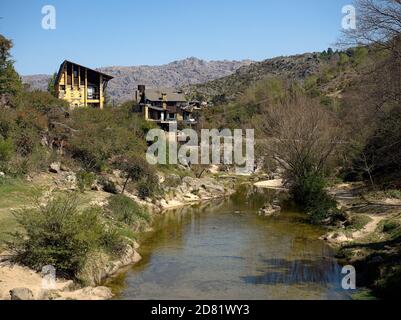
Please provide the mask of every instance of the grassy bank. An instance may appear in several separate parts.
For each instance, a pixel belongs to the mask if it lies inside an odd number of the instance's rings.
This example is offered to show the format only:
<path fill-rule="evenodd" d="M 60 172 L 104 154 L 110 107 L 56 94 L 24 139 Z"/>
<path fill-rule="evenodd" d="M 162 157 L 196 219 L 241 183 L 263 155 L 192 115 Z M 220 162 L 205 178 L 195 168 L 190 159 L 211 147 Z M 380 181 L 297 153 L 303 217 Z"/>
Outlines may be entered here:
<path fill-rule="evenodd" d="M 9 237 L 6 233 L 16 230 L 17 224 L 13 215 L 13 210 L 26 206 L 33 205 L 34 201 L 42 194 L 44 190 L 42 186 L 35 186 L 28 182 L 21 179 L 16 179 L 0 178 L 0 243 Z"/>

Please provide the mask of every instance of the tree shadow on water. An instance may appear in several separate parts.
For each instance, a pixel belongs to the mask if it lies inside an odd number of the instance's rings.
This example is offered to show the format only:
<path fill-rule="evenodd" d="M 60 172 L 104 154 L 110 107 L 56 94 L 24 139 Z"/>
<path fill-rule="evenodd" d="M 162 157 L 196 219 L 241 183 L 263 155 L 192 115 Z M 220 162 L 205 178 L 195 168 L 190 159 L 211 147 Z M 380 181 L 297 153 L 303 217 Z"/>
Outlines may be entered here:
<path fill-rule="evenodd" d="M 276 259 L 265 259 L 261 262 L 266 264 L 267 271 L 259 275 L 253 275 L 240 277 L 246 284 L 263 285 L 286 284 L 300 284 L 305 283 L 322 284 L 339 283 L 339 278 L 341 274 L 341 270 L 338 264 L 333 259 L 321 260 L 300 259 L 296 260 Z"/>

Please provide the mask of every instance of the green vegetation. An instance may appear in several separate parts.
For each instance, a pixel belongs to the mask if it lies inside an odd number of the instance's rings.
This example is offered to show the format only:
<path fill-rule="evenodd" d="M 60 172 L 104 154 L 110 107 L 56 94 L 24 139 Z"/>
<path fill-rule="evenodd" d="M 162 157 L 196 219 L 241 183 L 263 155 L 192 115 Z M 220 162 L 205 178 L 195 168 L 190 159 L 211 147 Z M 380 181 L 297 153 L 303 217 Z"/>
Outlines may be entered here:
<path fill-rule="evenodd" d="M 0 177 L 0 248 L 3 241 L 9 238 L 9 232 L 16 229 L 18 226 L 12 213 L 13 208 L 14 209 L 20 208 L 22 205 L 32 203 L 34 198 L 35 199 L 44 191 L 27 182 L 19 179 L 15 179 L 4 177 Z"/>
<path fill-rule="evenodd" d="M 381 222 L 378 227 L 378 231 L 383 233 L 386 234 L 387 238 L 392 239 L 396 238 L 401 236 L 401 224 L 400 220 L 395 217 L 390 219 L 386 219 Z"/>
<path fill-rule="evenodd" d="M 122 171 L 125 175 L 125 181 L 122 192 L 123 194 L 125 190 L 129 181 L 135 182 L 138 189 L 138 193 L 141 199 L 145 199 L 154 196 L 158 191 L 158 178 L 154 171 L 148 163 L 144 158 L 135 154 L 124 156 L 119 157 L 114 160 L 115 166 Z"/>
<path fill-rule="evenodd" d="M 10 55 L 10 51 L 13 46 L 12 41 L 7 39 L 2 35 L 0 35 L 0 95 L 7 94 L 13 95 L 17 95 L 21 91 L 22 87 L 22 83 L 20 78 L 18 74 L 15 70 Z"/>
<path fill-rule="evenodd" d="M 332 222 L 340 213 L 336 206 L 336 200 L 327 194 L 325 190 L 326 184 L 326 179 L 322 176 L 317 175 L 309 172 L 306 176 L 297 177 L 291 184 L 290 192 L 292 195 L 296 203 L 301 206 L 302 209 L 309 213 L 312 223 L 322 223 L 326 220 L 328 222 Z"/>
<path fill-rule="evenodd" d="M 111 216 L 118 221 L 132 227 L 135 226 L 137 230 L 141 228 L 145 225 L 150 222 L 150 216 L 148 212 L 142 208 L 131 199 L 123 195 L 114 195 L 110 197 L 107 209 Z"/>
<path fill-rule="evenodd" d="M 102 246 L 102 240 L 104 236 L 104 230 L 100 218 L 100 213 L 98 209 L 89 209 L 82 212 L 78 212 L 76 200 L 72 198 L 63 198 L 59 197 L 51 201 L 45 206 L 39 206 L 39 208 L 27 209 L 19 211 L 16 215 L 16 220 L 21 227 L 23 232 L 14 233 L 12 241 L 8 242 L 8 246 L 11 252 L 15 253 L 15 261 L 39 271 L 45 265 L 54 265 L 60 274 L 74 279 L 83 268 L 90 252 Z"/>
<path fill-rule="evenodd" d="M 365 215 L 356 215 L 352 216 L 350 225 L 347 227 L 354 230 L 359 230 L 363 229 L 366 225 L 372 221 L 372 220 L 369 216 Z"/>
<path fill-rule="evenodd" d="M 191 88 L 193 97 L 209 99 L 215 106 L 204 111 L 199 120 L 199 128 L 255 128 L 257 156 L 264 161 L 263 167 L 280 174 L 289 190 L 293 200 L 308 213 L 313 223 L 330 224 L 339 219 L 346 220 L 327 191 L 328 181 L 339 180 L 365 182 L 376 194 L 401 199 L 401 47 L 400 12 L 384 1 L 377 7 L 375 1 L 357 1 L 360 7 L 359 28 L 346 36 L 347 43 L 355 43 L 355 47 L 340 51 L 330 48 L 322 53 L 278 58 L 257 63 L 230 76 Z M 121 192 L 132 191 L 144 200 L 160 195 L 159 180 L 154 168 L 150 167 L 142 155 L 146 149 L 145 136 L 151 125 L 133 112 L 133 105 L 131 101 L 117 108 L 69 110 L 67 104 L 48 93 L 24 91 L 10 56 L 12 42 L 0 36 L 0 171 L 14 178 L 47 168 L 52 161 L 70 158 L 77 173 L 79 188 L 84 191 L 90 188 L 96 178 L 107 192 L 117 193 L 117 186 L 105 177 L 117 168 L 125 177 Z M 69 200 L 57 199 L 38 209 L 28 209 L 18 216 L 18 222 L 25 233 L 16 235 L 13 245 L 21 262 L 37 269 L 41 263 L 56 263 L 63 272 L 75 278 L 83 268 L 87 258 L 94 249 L 110 253 L 121 251 L 120 239 L 140 229 L 149 222 L 149 216 L 132 200 L 122 195 L 112 195 L 105 213 L 95 209 L 86 209 L 82 212 Z M 384 220 L 379 226 L 375 240 L 356 243 L 344 248 L 344 252 L 358 250 L 362 253 L 356 263 L 366 268 L 366 274 L 362 275 L 364 283 L 382 297 L 394 296 L 400 285 L 400 245 L 401 227 L 398 217 Z M 352 230 L 361 230 L 370 222 L 370 218 L 363 215 L 354 215 L 348 228 Z M 201 176 L 204 170 L 203 166 L 194 166 L 190 175 Z M 174 188 L 180 181 L 176 177 L 166 180 L 165 185 Z M 173 172 L 171 167 L 162 165 L 161 171 Z M 8 188 L 0 185 L 0 193 Z M 386 21 L 383 31 L 382 18 Z"/>
<path fill-rule="evenodd" d="M 20 210 L 15 213 L 16 221 L 19 226 L 19 232 L 14 232 L 7 242 L 8 249 L 15 254 L 15 261 L 39 271 L 45 265 L 53 265 L 61 276 L 82 281 L 86 280 L 79 277 L 94 254 L 104 253 L 111 258 L 118 258 L 124 251 L 129 242 L 129 238 L 133 239 L 133 231 L 129 231 L 129 227 L 138 222 L 138 228 L 149 221 L 149 215 L 132 200 L 120 195 L 113 196 L 105 212 L 95 207 L 80 209 L 78 205 L 77 197 L 73 195 L 60 195 L 44 205 Z M 112 219 L 117 219 L 117 223 Z"/>
<path fill-rule="evenodd" d="M 83 192 L 86 190 L 90 189 L 96 178 L 95 174 L 91 172 L 79 171 L 76 175 L 77 177 L 77 181 L 78 187 L 81 192 Z"/>

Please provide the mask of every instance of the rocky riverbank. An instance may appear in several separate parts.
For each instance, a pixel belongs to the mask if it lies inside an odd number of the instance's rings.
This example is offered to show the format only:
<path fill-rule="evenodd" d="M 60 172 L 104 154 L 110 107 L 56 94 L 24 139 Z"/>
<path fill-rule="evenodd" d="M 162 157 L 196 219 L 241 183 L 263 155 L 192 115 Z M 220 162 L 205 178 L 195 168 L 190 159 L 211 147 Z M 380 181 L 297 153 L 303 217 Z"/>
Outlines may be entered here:
<path fill-rule="evenodd" d="M 337 249 L 337 256 L 343 264 L 353 265 L 357 271 L 357 287 L 366 287 L 370 289 L 375 297 L 386 298 L 395 298 L 401 286 L 401 244 L 400 240 L 401 234 L 401 199 L 390 192 L 386 193 L 380 192 L 371 192 L 362 184 L 340 184 L 331 189 L 331 193 L 337 199 L 339 206 L 346 214 L 346 221 L 331 230 L 321 238 Z"/>
<path fill-rule="evenodd" d="M 98 300 L 109 299 L 113 296 L 109 289 L 98 285 L 107 278 L 116 274 L 124 267 L 137 263 L 141 258 L 137 251 L 139 244 L 135 242 L 127 247 L 125 252 L 117 261 L 108 261 L 106 256 L 85 268 L 84 277 L 89 286 L 83 288 L 71 281 L 58 279 L 56 288 L 49 290 L 42 289 L 42 275 L 28 268 L 12 264 L 6 252 L 2 252 L 0 267 L 0 299 L 29 300 L 61 300 L 66 299 L 89 300 Z M 164 190 L 164 194 L 154 199 L 140 199 L 134 190 L 129 190 L 125 194 L 149 210 L 153 215 L 160 214 L 167 210 L 227 196 L 235 192 L 236 177 L 228 175 L 224 177 L 209 175 L 202 178 L 196 178 L 189 176 L 182 177 L 171 174 L 159 174 L 159 181 Z M 32 183 L 37 183 L 46 190 L 40 199 L 40 203 L 45 203 L 57 193 L 62 192 L 74 192 L 79 190 L 77 178 L 75 173 L 54 163 L 49 169 L 49 173 L 27 178 Z M 104 190 L 99 182 L 94 180 L 89 190 L 84 192 L 85 206 L 103 206 L 107 204 L 110 194 Z M 114 172 L 107 178 L 117 186 L 122 185 L 122 179 L 119 172 Z"/>

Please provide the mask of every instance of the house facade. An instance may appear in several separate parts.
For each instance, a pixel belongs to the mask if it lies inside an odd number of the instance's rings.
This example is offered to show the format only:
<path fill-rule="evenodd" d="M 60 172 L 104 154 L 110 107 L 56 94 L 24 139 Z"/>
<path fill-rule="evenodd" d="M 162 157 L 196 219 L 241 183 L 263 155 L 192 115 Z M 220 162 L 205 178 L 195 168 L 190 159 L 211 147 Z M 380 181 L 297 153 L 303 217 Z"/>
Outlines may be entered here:
<path fill-rule="evenodd" d="M 58 98 L 68 101 L 68 102 L 72 108 L 81 107 L 94 107 L 103 109 L 105 102 L 105 91 L 107 87 L 107 82 L 114 78 L 111 76 L 66 60 L 61 65 L 55 81 L 55 91 Z"/>
<path fill-rule="evenodd" d="M 141 112 L 146 120 L 158 123 L 162 126 L 174 122 L 189 125 L 196 124 L 196 121 L 193 116 L 193 108 L 187 101 L 183 92 L 172 89 L 148 89 L 143 85 L 139 85 L 135 93 L 135 100 L 138 105 L 138 111 Z"/>

